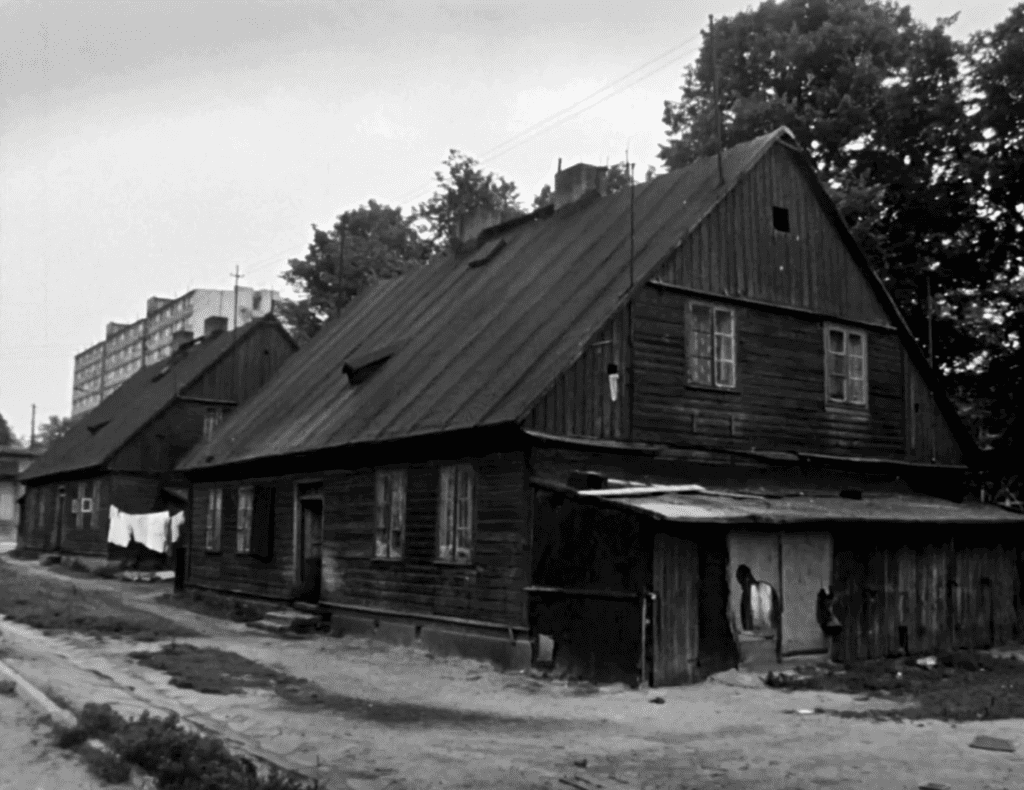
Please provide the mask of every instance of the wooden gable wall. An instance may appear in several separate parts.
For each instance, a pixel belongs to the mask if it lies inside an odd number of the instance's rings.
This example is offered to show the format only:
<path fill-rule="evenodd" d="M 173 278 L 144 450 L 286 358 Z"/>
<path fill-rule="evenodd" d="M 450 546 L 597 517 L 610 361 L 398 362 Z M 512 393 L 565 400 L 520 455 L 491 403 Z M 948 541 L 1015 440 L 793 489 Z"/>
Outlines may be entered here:
<path fill-rule="evenodd" d="M 625 309 L 613 317 L 576 363 L 559 377 L 523 420 L 524 427 L 559 435 L 738 449 L 785 450 L 959 464 L 964 456 L 951 429 L 884 307 L 792 153 L 779 144 L 762 159 L 687 238 Z M 737 386 L 734 390 L 693 388 L 686 381 L 686 314 L 689 301 L 696 299 L 732 307 L 736 315 Z M 825 405 L 823 325 L 830 321 L 867 333 L 868 409 Z M 618 363 L 621 396 L 616 404 L 609 402 L 607 362 Z M 774 229 L 773 206 L 789 210 L 789 233 Z"/>
<path fill-rule="evenodd" d="M 228 404 L 244 402 L 264 385 L 295 348 L 279 327 L 264 323 L 249 332 L 192 384 L 181 392 L 181 397 L 121 448 L 109 464 L 110 469 L 122 471 L 169 472 L 184 455 L 201 440 L 205 410 L 218 402 Z"/>

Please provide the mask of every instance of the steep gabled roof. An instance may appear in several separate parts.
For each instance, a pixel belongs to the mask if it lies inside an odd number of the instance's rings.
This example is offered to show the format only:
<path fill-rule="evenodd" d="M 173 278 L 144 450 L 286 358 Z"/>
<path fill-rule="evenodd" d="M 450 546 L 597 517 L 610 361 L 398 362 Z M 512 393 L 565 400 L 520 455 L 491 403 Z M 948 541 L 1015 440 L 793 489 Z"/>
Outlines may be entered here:
<path fill-rule="evenodd" d="M 491 234 L 475 254 L 438 261 L 363 294 L 286 363 L 264 389 L 231 416 L 211 442 L 195 448 L 181 463 L 180 469 L 198 469 L 352 445 L 517 422 L 557 376 L 578 358 L 594 335 L 775 143 L 795 144 L 784 127 L 723 152 L 723 183 L 714 156 L 636 187 L 633 212 L 633 261 L 630 267 L 630 191 L 512 221 Z"/>
<path fill-rule="evenodd" d="M 209 339 L 200 337 L 178 357 L 173 356 L 155 365 L 142 368 L 95 408 L 72 423 L 70 431 L 54 443 L 21 474 L 21 481 L 32 481 L 102 467 L 128 442 L 166 409 L 180 392 L 187 388 L 230 351 L 233 346 L 270 321 L 284 334 L 276 319 L 267 317 Z"/>

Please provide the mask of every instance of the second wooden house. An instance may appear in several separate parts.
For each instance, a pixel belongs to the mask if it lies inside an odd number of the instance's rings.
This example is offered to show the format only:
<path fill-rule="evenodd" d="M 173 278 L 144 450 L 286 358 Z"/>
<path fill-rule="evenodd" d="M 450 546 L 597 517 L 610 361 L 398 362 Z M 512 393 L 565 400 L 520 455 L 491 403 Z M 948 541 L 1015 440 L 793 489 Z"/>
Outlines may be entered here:
<path fill-rule="evenodd" d="M 157 364 L 140 370 L 94 410 L 74 421 L 68 433 L 57 440 L 20 475 L 26 489 L 19 547 L 35 550 L 98 556 L 107 556 L 110 505 L 130 514 L 182 509 L 187 499 L 187 482 L 174 466 L 196 444 L 211 437 L 226 415 L 251 398 L 297 348 L 293 341 L 273 316 L 228 332 L 226 317 L 208 317 L 203 337 L 194 338 L 190 332 L 175 333 L 173 355 Z"/>

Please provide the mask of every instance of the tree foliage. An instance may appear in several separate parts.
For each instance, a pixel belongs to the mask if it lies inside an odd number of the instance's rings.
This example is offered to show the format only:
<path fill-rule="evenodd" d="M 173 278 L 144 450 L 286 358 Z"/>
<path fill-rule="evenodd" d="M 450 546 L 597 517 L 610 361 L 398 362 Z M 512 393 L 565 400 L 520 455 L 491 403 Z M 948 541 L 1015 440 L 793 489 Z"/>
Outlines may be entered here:
<path fill-rule="evenodd" d="M 475 159 L 455 149 L 451 149 L 442 169 L 435 172 L 436 187 L 433 195 L 419 206 L 416 216 L 423 224 L 425 234 L 432 242 L 434 255 L 442 255 L 457 249 L 459 236 L 464 223 L 476 212 L 486 210 L 509 219 L 523 213 L 515 183 L 482 169 Z"/>
<path fill-rule="evenodd" d="M 909 8 L 887 0 L 781 0 L 715 22 L 724 145 L 730 146 L 786 124 L 809 155 L 870 262 L 884 279 L 923 346 L 927 336 L 927 287 L 935 292 L 935 360 L 965 398 L 975 404 L 988 385 L 981 383 L 992 362 L 1009 363 L 1014 343 L 1013 322 L 997 316 L 1020 315 L 1020 245 L 1024 191 L 1024 114 L 1024 37 L 1019 6 L 1004 25 L 967 43 L 954 41 L 948 33 L 951 18 L 926 26 L 912 17 Z M 716 149 L 716 130 L 711 42 L 707 31 L 697 62 L 685 72 L 680 100 L 666 102 L 664 116 L 669 135 L 660 155 L 669 168 L 678 168 Z"/>
<path fill-rule="evenodd" d="M 17 439 L 5 418 L 0 413 L 0 447 L 16 445 L 18 443 Z"/>
<path fill-rule="evenodd" d="M 413 226 L 414 217 L 403 215 L 401 208 L 386 206 L 371 199 L 367 204 L 341 214 L 331 229 L 322 229 L 313 224 L 313 239 L 304 258 L 290 260 L 282 277 L 301 295 L 298 301 L 283 301 L 279 308 L 283 319 L 299 337 L 312 337 L 329 317 L 335 314 L 364 288 L 371 283 L 397 276 L 424 263 L 429 255 L 430 243 L 421 238 Z"/>
<path fill-rule="evenodd" d="M 46 422 L 42 423 L 37 429 L 36 442 L 35 446 L 40 449 L 45 451 L 55 442 L 67 434 L 73 423 L 71 417 L 61 417 L 57 415 L 51 415 Z"/>

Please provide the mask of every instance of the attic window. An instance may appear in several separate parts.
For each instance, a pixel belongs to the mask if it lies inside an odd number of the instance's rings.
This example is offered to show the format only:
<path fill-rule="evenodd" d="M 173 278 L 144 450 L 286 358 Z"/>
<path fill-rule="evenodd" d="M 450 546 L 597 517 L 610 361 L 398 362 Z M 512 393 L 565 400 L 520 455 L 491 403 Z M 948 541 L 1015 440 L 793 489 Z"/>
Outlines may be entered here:
<path fill-rule="evenodd" d="M 476 268 L 484 265 L 496 255 L 506 244 L 505 238 L 498 238 L 487 242 L 467 258 L 466 262 L 469 268 Z"/>
<path fill-rule="evenodd" d="M 773 225 L 775 230 L 786 233 L 790 233 L 790 225 L 789 210 L 786 208 L 773 206 L 772 210 L 773 216 Z"/>
<path fill-rule="evenodd" d="M 357 385 L 363 383 L 385 364 L 400 348 L 403 343 L 399 341 L 349 358 L 343 364 L 342 369 L 352 385 Z"/>
<path fill-rule="evenodd" d="M 87 425 L 87 428 L 92 435 L 94 435 L 97 433 L 105 426 L 109 423 L 109 420 L 104 420 L 96 422 Z"/>

